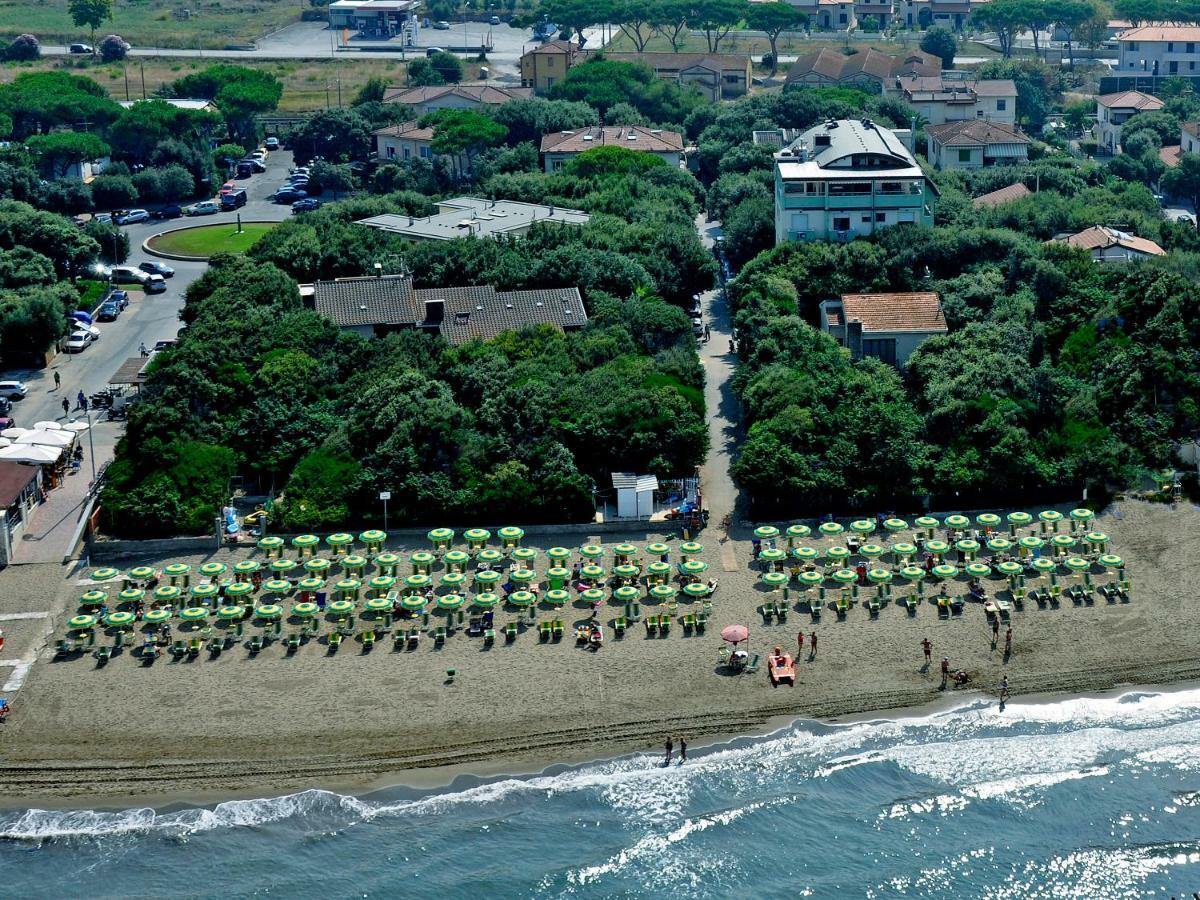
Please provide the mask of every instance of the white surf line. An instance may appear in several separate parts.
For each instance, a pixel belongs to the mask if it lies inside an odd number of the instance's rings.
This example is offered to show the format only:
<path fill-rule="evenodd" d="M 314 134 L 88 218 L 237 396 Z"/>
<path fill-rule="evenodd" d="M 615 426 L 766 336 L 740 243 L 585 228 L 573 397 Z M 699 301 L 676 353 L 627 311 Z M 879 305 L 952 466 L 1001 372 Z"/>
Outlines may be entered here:
<path fill-rule="evenodd" d="M 50 616 L 50 612 L 27 612 L 25 613 L 18 613 L 0 614 L 0 622 L 6 621 L 25 620 L 44 619 Z"/>

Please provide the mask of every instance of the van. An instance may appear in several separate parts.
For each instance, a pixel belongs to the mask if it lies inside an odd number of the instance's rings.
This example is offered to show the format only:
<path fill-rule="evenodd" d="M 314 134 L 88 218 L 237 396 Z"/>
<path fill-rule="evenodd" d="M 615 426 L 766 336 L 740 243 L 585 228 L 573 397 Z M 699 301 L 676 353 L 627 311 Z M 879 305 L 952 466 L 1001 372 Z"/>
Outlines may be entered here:
<path fill-rule="evenodd" d="M 233 210 L 241 207 L 245 205 L 247 201 L 247 196 L 246 191 L 242 189 L 225 192 L 220 196 L 220 201 L 222 209 L 229 210 Z"/>

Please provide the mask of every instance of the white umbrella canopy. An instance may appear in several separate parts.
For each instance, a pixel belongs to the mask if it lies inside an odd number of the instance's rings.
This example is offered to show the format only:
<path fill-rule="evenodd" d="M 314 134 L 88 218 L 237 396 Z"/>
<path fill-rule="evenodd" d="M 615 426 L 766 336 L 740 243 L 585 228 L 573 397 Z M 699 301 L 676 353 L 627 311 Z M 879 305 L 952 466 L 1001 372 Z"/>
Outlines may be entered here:
<path fill-rule="evenodd" d="M 33 423 L 32 430 L 61 430 L 62 426 L 58 422 L 46 420 Z"/>
<path fill-rule="evenodd" d="M 44 464 L 53 463 L 63 454 L 61 449 L 39 445 L 13 445 L 0 449 L 0 460 Z"/>
<path fill-rule="evenodd" d="M 61 431 L 31 431 L 14 440 L 14 444 L 27 444 L 61 448 L 71 445 L 74 440 L 74 433 Z"/>
<path fill-rule="evenodd" d="M 91 427 L 87 422 L 81 421 L 71 421 L 61 426 L 61 431 L 80 433 L 87 431 Z"/>
<path fill-rule="evenodd" d="M 12 439 L 0 437 L 0 448 L 6 447 L 12 445 Z"/>
<path fill-rule="evenodd" d="M 21 428 L 16 426 L 0 430 L 0 437 L 11 439 L 16 439 L 28 433 L 29 429 Z"/>

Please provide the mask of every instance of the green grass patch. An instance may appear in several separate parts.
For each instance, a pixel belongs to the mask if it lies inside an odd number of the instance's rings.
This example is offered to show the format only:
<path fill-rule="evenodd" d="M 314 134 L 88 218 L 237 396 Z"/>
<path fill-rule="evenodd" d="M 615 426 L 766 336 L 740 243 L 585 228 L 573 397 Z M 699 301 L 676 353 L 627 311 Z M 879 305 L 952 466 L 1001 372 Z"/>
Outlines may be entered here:
<path fill-rule="evenodd" d="M 107 291 L 107 282 L 89 279 L 81 279 L 76 282 L 76 287 L 79 292 L 79 300 L 76 308 L 90 312 L 94 311 Z"/>
<path fill-rule="evenodd" d="M 244 223 L 242 233 L 237 233 L 237 226 L 233 223 L 223 223 L 173 231 L 154 238 L 150 242 L 150 248 L 165 253 L 199 257 L 208 257 L 220 252 L 244 253 L 278 223 Z"/>

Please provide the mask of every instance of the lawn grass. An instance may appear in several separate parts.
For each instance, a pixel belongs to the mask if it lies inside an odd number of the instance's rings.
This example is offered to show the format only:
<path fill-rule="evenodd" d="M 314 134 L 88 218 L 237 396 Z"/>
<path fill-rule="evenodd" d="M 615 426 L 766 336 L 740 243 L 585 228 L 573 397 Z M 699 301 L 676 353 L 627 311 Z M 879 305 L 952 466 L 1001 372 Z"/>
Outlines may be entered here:
<path fill-rule="evenodd" d="M 208 257 L 219 252 L 244 253 L 278 223 L 247 223 L 243 225 L 243 232 L 238 235 L 236 223 L 222 223 L 173 231 L 152 239 L 149 244 L 153 249 L 166 253 L 198 257 Z"/>
<path fill-rule="evenodd" d="M 97 40 L 105 34 L 118 33 L 135 46 L 218 49 L 231 45 L 246 45 L 262 35 L 299 20 L 300 14 L 308 5 L 297 0 L 124 0 L 113 0 L 113 19 L 97 32 Z M 74 27 L 68 12 L 68 0 L 0 0 L 0 36 L 8 40 L 19 33 L 32 32 L 44 44 L 65 44 L 90 40 L 89 29 Z M 180 15 L 185 8 L 190 13 L 186 19 Z"/>
<path fill-rule="evenodd" d="M 80 279 L 75 283 L 80 295 L 78 303 L 76 308 L 89 312 L 94 311 L 106 293 L 108 286 L 107 282 L 91 279 Z"/>
<path fill-rule="evenodd" d="M 340 80 L 342 105 L 348 106 L 358 91 L 370 78 L 380 77 L 395 85 L 404 85 L 406 77 L 406 64 L 400 60 L 384 59 L 336 59 L 332 60 L 238 60 L 236 64 L 273 74 L 284 84 L 279 109 L 281 113 L 301 113 L 338 105 L 338 84 Z M 142 99 L 144 80 L 145 96 L 152 96 L 164 85 L 184 76 L 204 69 L 217 60 L 170 57 L 131 57 L 123 63 L 94 63 L 88 59 L 47 57 L 35 62 L 23 63 L 7 63 L 0 65 L 0 83 L 9 82 L 22 72 L 60 70 L 91 78 L 104 87 L 117 100 Z M 474 64 L 466 65 L 468 78 Z"/>
<path fill-rule="evenodd" d="M 826 49 L 840 51 L 847 47 L 860 51 L 870 48 L 895 56 L 919 48 L 920 34 L 901 32 L 893 39 L 865 35 L 834 40 L 822 39 L 807 39 L 800 35 L 782 34 L 777 42 L 780 56 L 800 56 Z M 760 34 L 734 31 L 720 42 L 718 53 L 735 55 L 748 54 L 756 57 L 771 51 L 769 41 Z M 680 47 L 680 53 L 708 53 L 707 42 L 703 34 L 689 34 Z M 995 50 L 974 42 L 963 42 L 959 50 L 960 55 L 987 57 L 999 56 Z M 613 39 L 606 49 L 616 52 L 634 52 L 637 48 L 625 34 L 614 30 Z M 646 51 L 671 52 L 671 45 L 665 37 L 656 34 L 646 46 Z"/>

